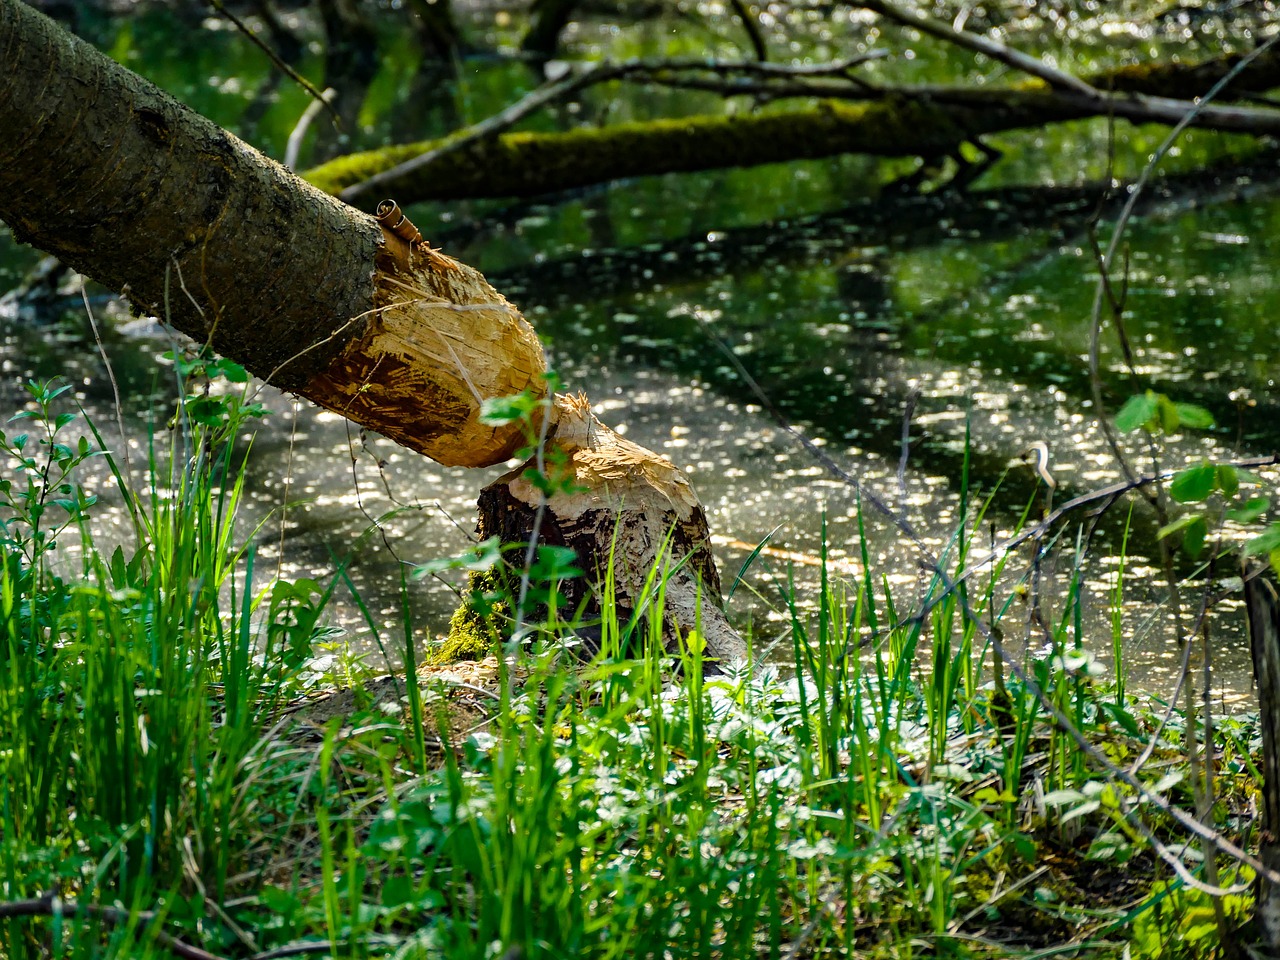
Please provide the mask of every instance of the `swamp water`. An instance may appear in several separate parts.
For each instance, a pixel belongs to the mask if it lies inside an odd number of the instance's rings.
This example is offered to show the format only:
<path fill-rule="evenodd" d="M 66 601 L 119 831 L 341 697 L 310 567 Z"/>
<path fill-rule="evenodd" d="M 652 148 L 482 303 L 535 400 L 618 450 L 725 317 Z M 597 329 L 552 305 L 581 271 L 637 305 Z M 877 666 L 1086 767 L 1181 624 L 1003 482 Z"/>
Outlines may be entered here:
<path fill-rule="evenodd" d="M 910 609 L 929 582 L 917 550 L 897 527 L 864 501 L 860 533 L 858 495 L 778 423 L 774 410 L 915 527 L 933 552 L 943 550 L 958 526 L 964 487 L 970 515 L 997 490 L 973 553 L 1008 534 L 1030 502 L 1037 516 L 1045 493 L 1017 458 L 1035 441 L 1050 447 L 1059 503 L 1111 483 L 1120 475 L 1094 420 L 1087 360 L 1096 279 L 1088 224 L 1114 220 L 1118 200 L 1103 188 L 1110 152 L 1117 177 L 1133 177 L 1165 131 L 1118 127 L 1113 151 L 1105 124 L 1074 124 L 999 140 L 1007 156 L 966 192 L 902 190 L 892 179 L 909 167 L 856 158 L 625 182 L 546 202 L 427 205 L 410 212 L 434 245 L 480 269 L 535 324 L 567 389 L 586 391 L 602 420 L 686 468 L 706 508 L 727 587 L 756 543 L 769 542 L 734 594 L 730 612 L 762 649 L 784 636 L 787 616 L 778 591 L 791 582 L 804 605 L 815 603 L 823 537 L 834 573 L 857 581 L 864 534 L 874 579 L 891 584 L 900 609 Z M 1245 141 L 1192 133 L 1165 165 L 1172 175 L 1145 195 L 1130 231 L 1126 327 L 1139 380 L 1132 383 L 1109 333 L 1100 377 L 1112 413 L 1128 395 L 1149 387 L 1212 410 L 1220 427 L 1163 445 L 1159 466 L 1269 454 L 1280 447 L 1273 320 L 1280 308 L 1280 180 L 1276 159 Z M 271 413 L 253 444 L 247 525 L 264 519 L 259 570 L 278 561 L 286 575 L 327 578 L 343 557 L 361 601 L 342 595 L 334 617 L 377 667 L 383 656 L 360 609 L 366 606 L 392 660 L 403 633 L 399 592 L 403 567 L 464 551 L 479 488 L 502 471 L 447 470 L 269 389 L 262 391 Z M 264 72 L 238 36 L 204 27 L 179 34 L 152 15 L 98 28 L 92 40 L 233 129 Z M 116 436 L 113 398 L 76 297 L 48 336 L 11 317 L 0 346 L 7 404 L 16 410 L 25 377 L 67 376 L 108 441 Z M 1111 643 L 1110 595 L 1128 509 L 1122 501 L 1096 521 L 1086 512 L 1068 519 L 1044 564 L 1046 619 L 1055 623 L 1080 544 L 1085 644 L 1105 659 Z M 1129 541 L 1124 636 L 1130 682 L 1164 696 L 1182 655 L 1161 618 L 1153 518 L 1138 508 Z M 166 340 L 114 332 L 106 337 L 135 450 L 144 450 L 151 420 L 160 435 L 171 410 L 172 379 L 152 362 Z M 519 64 L 465 64 L 461 108 L 474 121 L 513 98 L 532 81 Z M 582 114 L 627 118 L 719 108 L 717 100 L 625 89 L 587 100 Z M 1238 602 L 1228 598 L 1213 619 L 1218 683 L 1237 693 L 1249 687 L 1248 649 Z M 441 633 L 457 600 L 447 584 L 424 581 L 410 585 L 418 635 Z M 370 93 L 368 142 L 385 137 L 409 68 L 392 60 Z M 250 138 L 277 153 L 306 100 L 285 87 Z M 15 284 L 37 256 L 0 237 L 0 292 Z M 1033 555 L 1027 546 L 1011 562 L 996 603 L 1015 593 Z M 1016 599 L 1005 621 L 1006 637 L 1022 632 L 1028 615 Z M 1151 450 L 1128 443 L 1137 470 L 1151 470 Z M 654 52 L 645 26 L 625 55 Z M 161 62 L 148 53 L 167 41 L 179 49 Z M 548 123 L 578 123 L 578 113 L 565 109 Z M 1265 473 L 1259 495 L 1272 496 L 1275 475 Z"/>

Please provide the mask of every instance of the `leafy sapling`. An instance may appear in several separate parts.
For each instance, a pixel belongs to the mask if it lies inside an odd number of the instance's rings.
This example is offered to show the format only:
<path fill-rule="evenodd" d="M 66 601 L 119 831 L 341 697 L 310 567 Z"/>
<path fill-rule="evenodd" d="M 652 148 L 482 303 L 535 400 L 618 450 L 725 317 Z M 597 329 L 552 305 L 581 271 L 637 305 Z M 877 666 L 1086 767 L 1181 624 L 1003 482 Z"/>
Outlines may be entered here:
<path fill-rule="evenodd" d="M 1168 488 L 1169 496 L 1179 504 L 1208 504 L 1216 494 L 1220 495 L 1221 509 L 1211 513 L 1208 509 L 1193 510 L 1164 525 L 1157 534 L 1162 540 L 1180 534 L 1182 551 L 1194 560 L 1202 553 L 1213 521 L 1229 520 L 1241 524 L 1254 523 L 1265 515 L 1270 506 L 1268 498 L 1260 496 L 1247 498 L 1241 494 L 1241 486 L 1256 486 L 1262 482 L 1256 475 L 1228 463 L 1216 463 L 1204 459 L 1174 474 Z M 1212 413 L 1198 405 L 1174 401 L 1164 394 L 1149 390 L 1130 398 L 1115 415 L 1116 428 L 1126 433 L 1142 430 L 1153 436 L 1170 436 L 1184 429 L 1209 430 L 1216 426 Z M 1269 554 L 1274 567 L 1280 564 L 1280 524 L 1273 524 L 1268 531 L 1245 543 L 1245 555 Z"/>
<path fill-rule="evenodd" d="M 457 556 L 424 563 L 413 571 L 417 579 L 450 571 L 467 573 L 468 593 L 451 626 L 450 640 L 442 654 L 446 657 L 479 655 L 500 636 L 519 644 L 536 632 L 555 633 L 567 611 L 572 620 L 574 612 L 560 588 L 565 581 L 582 577 L 575 552 L 567 547 L 538 542 L 542 510 L 540 506 L 533 532 L 527 543 L 501 544 L 494 536 Z M 577 492 L 572 462 L 566 453 L 549 440 L 555 393 L 562 386 L 555 373 L 548 373 L 546 390 L 541 396 L 531 391 L 484 401 L 480 420 L 492 426 L 520 425 L 526 444 L 515 455 L 527 461 L 521 476 L 535 489 L 544 504 L 557 495 Z"/>

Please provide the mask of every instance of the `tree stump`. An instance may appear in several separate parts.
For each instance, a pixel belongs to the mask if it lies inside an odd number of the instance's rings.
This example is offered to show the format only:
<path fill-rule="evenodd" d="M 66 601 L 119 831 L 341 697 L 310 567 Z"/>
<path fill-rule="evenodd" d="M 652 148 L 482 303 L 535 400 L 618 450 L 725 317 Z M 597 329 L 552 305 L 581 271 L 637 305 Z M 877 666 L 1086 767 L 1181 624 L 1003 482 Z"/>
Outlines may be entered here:
<path fill-rule="evenodd" d="M 645 585 L 655 565 L 666 575 L 661 625 L 667 650 L 676 651 L 679 639 L 696 630 L 705 640 L 705 672 L 719 672 L 720 665 L 746 658 L 746 644 L 723 616 L 719 576 L 713 558 L 705 514 L 686 476 L 670 461 L 616 434 L 593 416 L 585 397 L 558 396 L 555 401 L 556 422 L 547 443 L 564 455 L 569 489 L 546 499 L 537 537 L 539 544 L 572 548 L 586 576 L 563 584 L 566 598 L 574 608 L 585 599 L 594 616 L 600 611 L 596 594 L 606 579 L 604 566 L 612 562 L 616 604 L 622 617 L 636 610 L 649 617 L 653 604 L 645 595 Z M 534 534 L 535 519 L 544 494 L 524 475 L 532 460 L 491 483 L 478 496 L 480 537 L 497 536 L 502 544 L 528 543 Z"/>

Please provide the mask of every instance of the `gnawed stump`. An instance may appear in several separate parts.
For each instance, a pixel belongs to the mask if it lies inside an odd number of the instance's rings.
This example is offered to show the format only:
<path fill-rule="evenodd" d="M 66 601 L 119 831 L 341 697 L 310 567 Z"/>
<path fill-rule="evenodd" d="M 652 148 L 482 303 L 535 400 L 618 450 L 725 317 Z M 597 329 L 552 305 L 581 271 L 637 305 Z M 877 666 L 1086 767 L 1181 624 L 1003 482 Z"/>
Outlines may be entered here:
<path fill-rule="evenodd" d="M 724 617 L 719 576 L 712 553 L 706 516 L 685 475 L 668 460 L 616 434 L 592 415 L 585 397 L 557 396 L 555 403 L 556 422 L 547 446 L 562 453 L 565 459 L 560 491 L 547 500 L 539 529 L 538 544 L 571 547 L 586 577 L 566 581 L 561 588 L 573 610 L 585 598 L 589 617 L 599 615 L 596 593 L 606 578 L 606 568 L 612 562 L 616 601 L 620 620 L 638 609 L 646 616 L 652 612 L 652 601 L 645 598 L 645 586 L 655 565 L 666 575 L 662 630 L 667 650 L 676 652 L 679 640 L 696 630 L 705 640 L 706 673 L 719 672 L 719 665 L 746 659 L 746 644 Z M 479 537 L 497 536 L 502 544 L 527 544 L 531 538 L 542 493 L 524 475 L 529 462 L 488 485 L 479 495 Z"/>

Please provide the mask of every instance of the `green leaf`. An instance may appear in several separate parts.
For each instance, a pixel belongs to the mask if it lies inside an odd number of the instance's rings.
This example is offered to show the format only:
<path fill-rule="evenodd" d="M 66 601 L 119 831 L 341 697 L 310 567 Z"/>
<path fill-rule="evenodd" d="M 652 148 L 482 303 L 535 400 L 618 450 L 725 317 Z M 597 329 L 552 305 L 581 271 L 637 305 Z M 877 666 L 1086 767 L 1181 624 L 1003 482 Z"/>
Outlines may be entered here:
<path fill-rule="evenodd" d="M 1217 469 L 1217 480 L 1218 486 L 1227 497 L 1234 497 L 1239 489 L 1239 479 L 1235 468 L 1229 464 L 1218 464 Z"/>
<path fill-rule="evenodd" d="M 1206 462 L 1198 466 L 1189 468 L 1180 472 L 1174 477 L 1170 486 L 1170 495 L 1177 501 L 1181 503 L 1199 502 L 1205 500 L 1214 491 L 1217 481 L 1217 470 L 1215 466 Z"/>
<path fill-rule="evenodd" d="M 416 579 L 451 570 L 461 570 L 471 572 L 488 572 L 501 561 L 501 548 L 497 537 L 490 537 L 459 556 L 438 558 L 419 565 L 412 571 L 412 576 Z"/>
<path fill-rule="evenodd" d="M 1245 543 L 1243 550 L 1245 556 L 1268 554 L 1280 549 L 1280 523 L 1272 523 L 1265 532 Z"/>
<path fill-rule="evenodd" d="M 1127 733 L 1136 738 L 1142 734 L 1134 716 L 1127 710 L 1111 701 L 1103 701 L 1098 704 L 1098 708 Z"/>
<path fill-rule="evenodd" d="M 1198 515 L 1194 514 L 1187 514 L 1161 528 L 1158 532 L 1158 539 L 1162 540 L 1184 530 L 1197 520 Z"/>
<path fill-rule="evenodd" d="M 1157 397 L 1157 408 L 1160 427 L 1165 435 L 1176 433 L 1180 425 L 1180 419 L 1177 407 L 1167 396 L 1160 393 Z"/>
<path fill-rule="evenodd" d="M 1132 845 L 1123 834 L 1113 831 L 1107 831 L 1096 836 L 1090 845 L 1085 855 L 1087 860 L 1112 860 L 1123 862 L 1128 859 L 1132 852 Z"/>
<path fill-rule="evenodd" d="M 1229 519 L 1241 523 L 1251 523 L 1263 516 L 1269 508 L 1269 500 L 1264 497 L 1257 497 L 1249 500 L 1241 506 L 1228 510 L 1226 515 Z"/>
<path fill-rule="evenodd" d="M 576 565 L 577 555 L 573 548 L 549 545 L 544 545 L 537 548 L 535 561 L 529 571 L 530 578 L 536 582 L 546 583 L 555 580 L 572 579 L 584 575 Z"/>
<path fill-rule="evenodd" d="M 1015 831 L 1010 838 L 1015 852 L 1024 862 L 1031 863 L 1035 862 L 1037 853 L 1035 841 L 1029 835 Z"/>
<path fill-rule="evenodd" d="M 1086 799 L 1085 794 L 1078 790 L 1070 788 L 1064 788 L 1047 793 L 1042 799 L 1043 804 L 1048 807 L 1062 806 L 1068 803 L 1072 803 Z"/>
<path fill-rule="evenodd" d="M 1174 405 L 1179 419 L 1184 426 L 1194 429 L 1210 429 L 1216 426 L 1216 421 L 1209 411 L 1198 405 L 1187 403 L 1175 403 Z"/>
<path fill-rule="evenodd" d="M 1186 530 L 1183 539 L 1183 548 L 1187 555 L 1193 559 L 1198 557 L 1203 549 L 1207 533 L 1207 524 L 1203 516 L 1196 516 Z"/>
<path fill-rule="evenodd" d="M 1091 800 L 1080 804 L 1064 812 L 1060 818 L 1060 822 L 1065 823 L 1082 816 L 1085 816 L 1098 810 L 1101 806 L 1101 801 L 1097 800 Z"/>
<path fill-rule="evenodd" d="M 1153 420 L 1156 414 L 1158 405 L 1156 394 L 1150 390 L 1142 394 L 1129 398 L 1117 413 L 1115 419 L 1116 427 L 1123 433 L 1133 432 Z"/>
<path fill-rule="evenodd" d="M 226 359 L 221 359 L 216 363 L 217 371 L 228 381 L 234 383 L 246 383 L 250 377 L 244 367 L 237 363 Z"/>
<path fill-rule="evenodd" d="M 491 426 L 501 426 L 528 418 L 534 409 L 541 401 L 527 391 L 518 395 L 488 399 L 482 403 L 480 421 Z"/>

